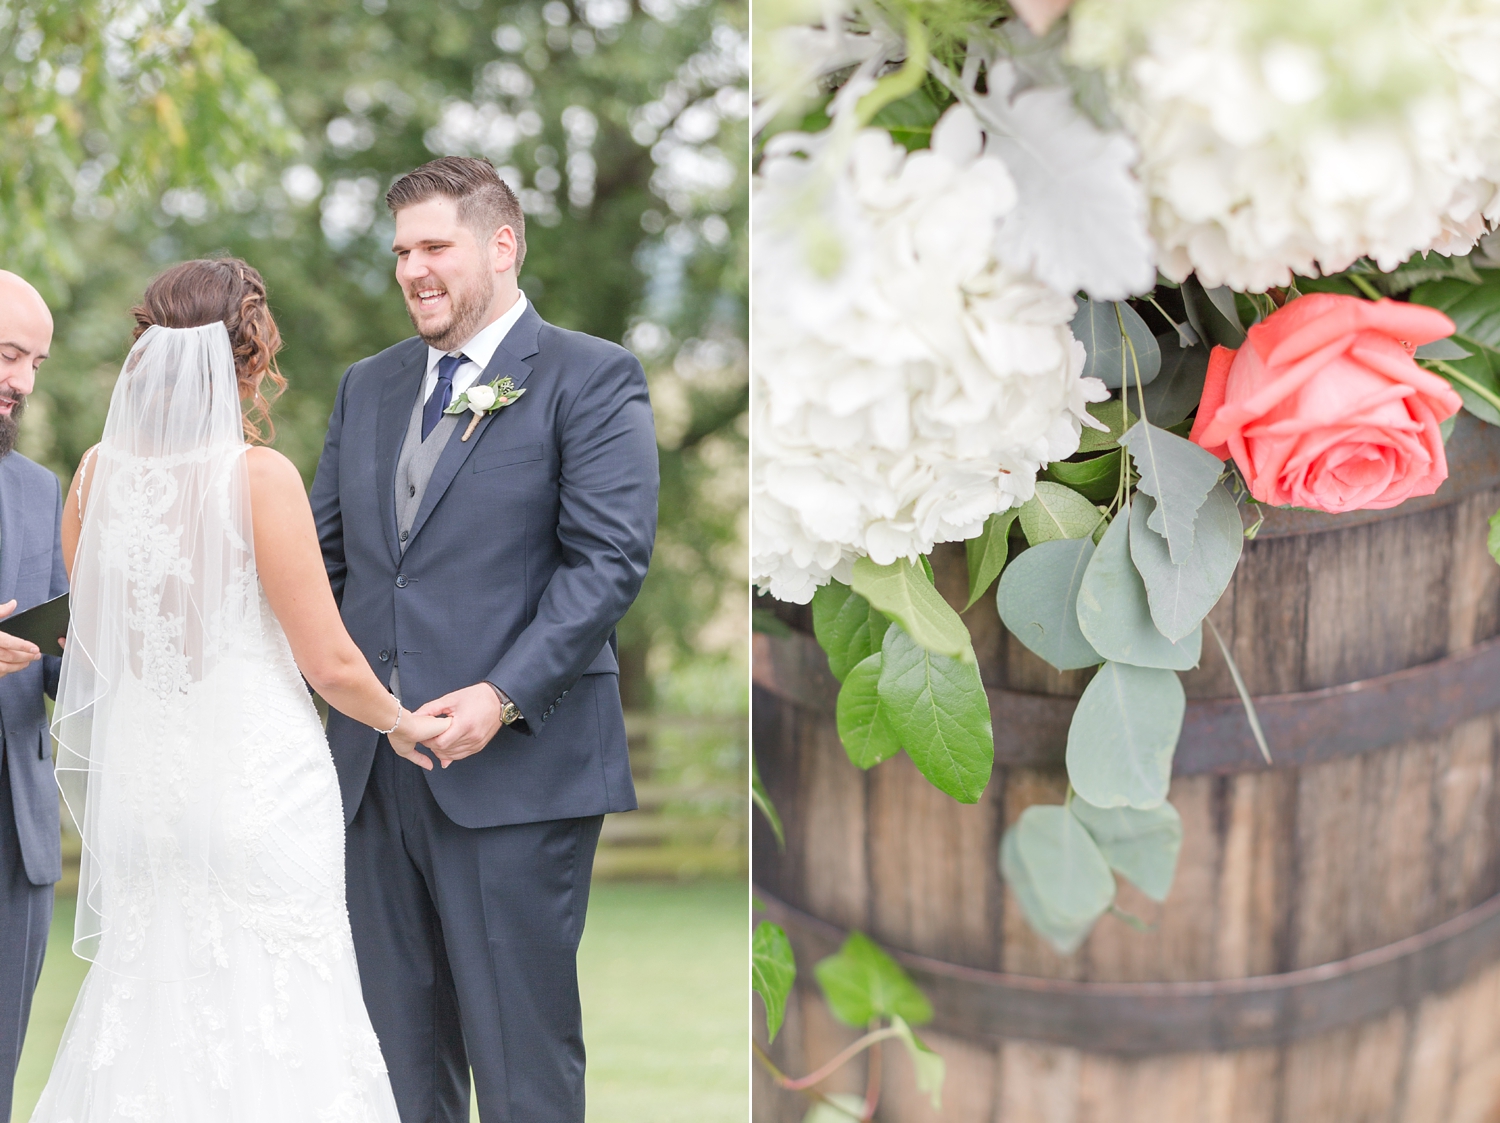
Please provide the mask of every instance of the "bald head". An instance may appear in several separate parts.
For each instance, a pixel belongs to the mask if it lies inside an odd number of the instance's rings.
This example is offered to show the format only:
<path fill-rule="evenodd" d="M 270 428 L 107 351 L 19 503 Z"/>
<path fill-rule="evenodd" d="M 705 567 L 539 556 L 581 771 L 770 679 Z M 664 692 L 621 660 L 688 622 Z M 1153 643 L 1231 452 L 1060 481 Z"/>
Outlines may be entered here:
<path fill-rule="evenodd" d="M 53 320 L 47 305 L 35 288 L 16 274 L 0 269 L 0 457 L 7 453 L 14 442 L 16 424 L 27 397 L 33 390 L 37 370 L 50 351 L 53 332 Z"/>

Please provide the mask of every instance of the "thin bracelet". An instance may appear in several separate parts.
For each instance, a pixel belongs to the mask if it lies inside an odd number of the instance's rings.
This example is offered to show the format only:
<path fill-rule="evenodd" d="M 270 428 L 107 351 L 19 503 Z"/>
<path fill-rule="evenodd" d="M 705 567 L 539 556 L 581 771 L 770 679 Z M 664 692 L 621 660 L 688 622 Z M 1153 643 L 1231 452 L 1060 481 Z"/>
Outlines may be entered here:
<path fill-rule="evenodd" d="M 395 723 L 388 729 L 382 730 L 376 729 L 377 733 L 383 736 L 388 736 L 396 731 L 399 726 L 401 720 L 403 709 L 398 699 L 398 710 Z"/>

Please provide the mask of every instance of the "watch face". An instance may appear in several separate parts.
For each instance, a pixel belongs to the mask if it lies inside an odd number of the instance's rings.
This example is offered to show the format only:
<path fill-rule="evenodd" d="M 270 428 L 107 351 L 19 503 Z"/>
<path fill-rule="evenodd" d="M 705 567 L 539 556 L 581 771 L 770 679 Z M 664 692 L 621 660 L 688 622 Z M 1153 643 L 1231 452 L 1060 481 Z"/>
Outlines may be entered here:
<path fill-rule="evenodd" d="M 519 710 L 513 702 L 508 702 L 502 708 L 502 724 L 513 724 L 519 717 Z"/>

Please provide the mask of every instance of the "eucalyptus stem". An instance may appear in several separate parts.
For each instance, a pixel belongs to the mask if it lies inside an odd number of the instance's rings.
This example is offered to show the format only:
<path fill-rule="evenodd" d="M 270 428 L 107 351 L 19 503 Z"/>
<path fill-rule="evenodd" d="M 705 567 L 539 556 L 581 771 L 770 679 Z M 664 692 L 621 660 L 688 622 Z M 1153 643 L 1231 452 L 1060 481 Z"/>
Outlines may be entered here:
<path fill-rule="evenodd" d="M 1451 380 L 1459 382 L 1479 396 L 1499 412 L 1500 410 L 1500 397 L 1465 374 L 1442 360 L 1429 359 L 1424 360 L 1439 370 Z"/>
<path fill-rule="evenodd" d="M 1369 299 L 1377 301 L 1383 299 L 1383 295 L 1367 280 L 1358 273 L 1347 273 L 1348 279 L 1366 295 Z"/>
<path fill-rule="evenodd" d="M 856 116 L 859 126 L 864 127 L 887 105 L 913 93 L 919 88 L 926 74 L 929 55 L 927 33 L 919 17 L 914 13 L 908 16 L 906 31 L 907 56 L 901 69 L 880 79 L 873 88 L 860 99 L 856 108 Z"/>

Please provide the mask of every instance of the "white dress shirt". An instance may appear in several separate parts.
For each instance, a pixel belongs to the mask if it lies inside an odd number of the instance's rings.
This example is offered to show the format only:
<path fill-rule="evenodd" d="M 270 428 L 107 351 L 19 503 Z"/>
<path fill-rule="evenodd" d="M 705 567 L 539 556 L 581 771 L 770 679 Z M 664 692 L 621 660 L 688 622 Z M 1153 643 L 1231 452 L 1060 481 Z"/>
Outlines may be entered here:
<path fill-rule="evenodd" d="M 455 370 L 452 381 L 452 401 L 454 401 L 478 380 L 491 360 L 495 351 L 527 308 L 525 293 L 520 292 L 516 301 L 504 314 L 483 328 L 461 347 L 447 352 L 429 346 L 429 356 L 422 398 L 425 403 L 437 386 L 437 364 L 444 355 L 462 352 L 467 360 Z"/>

